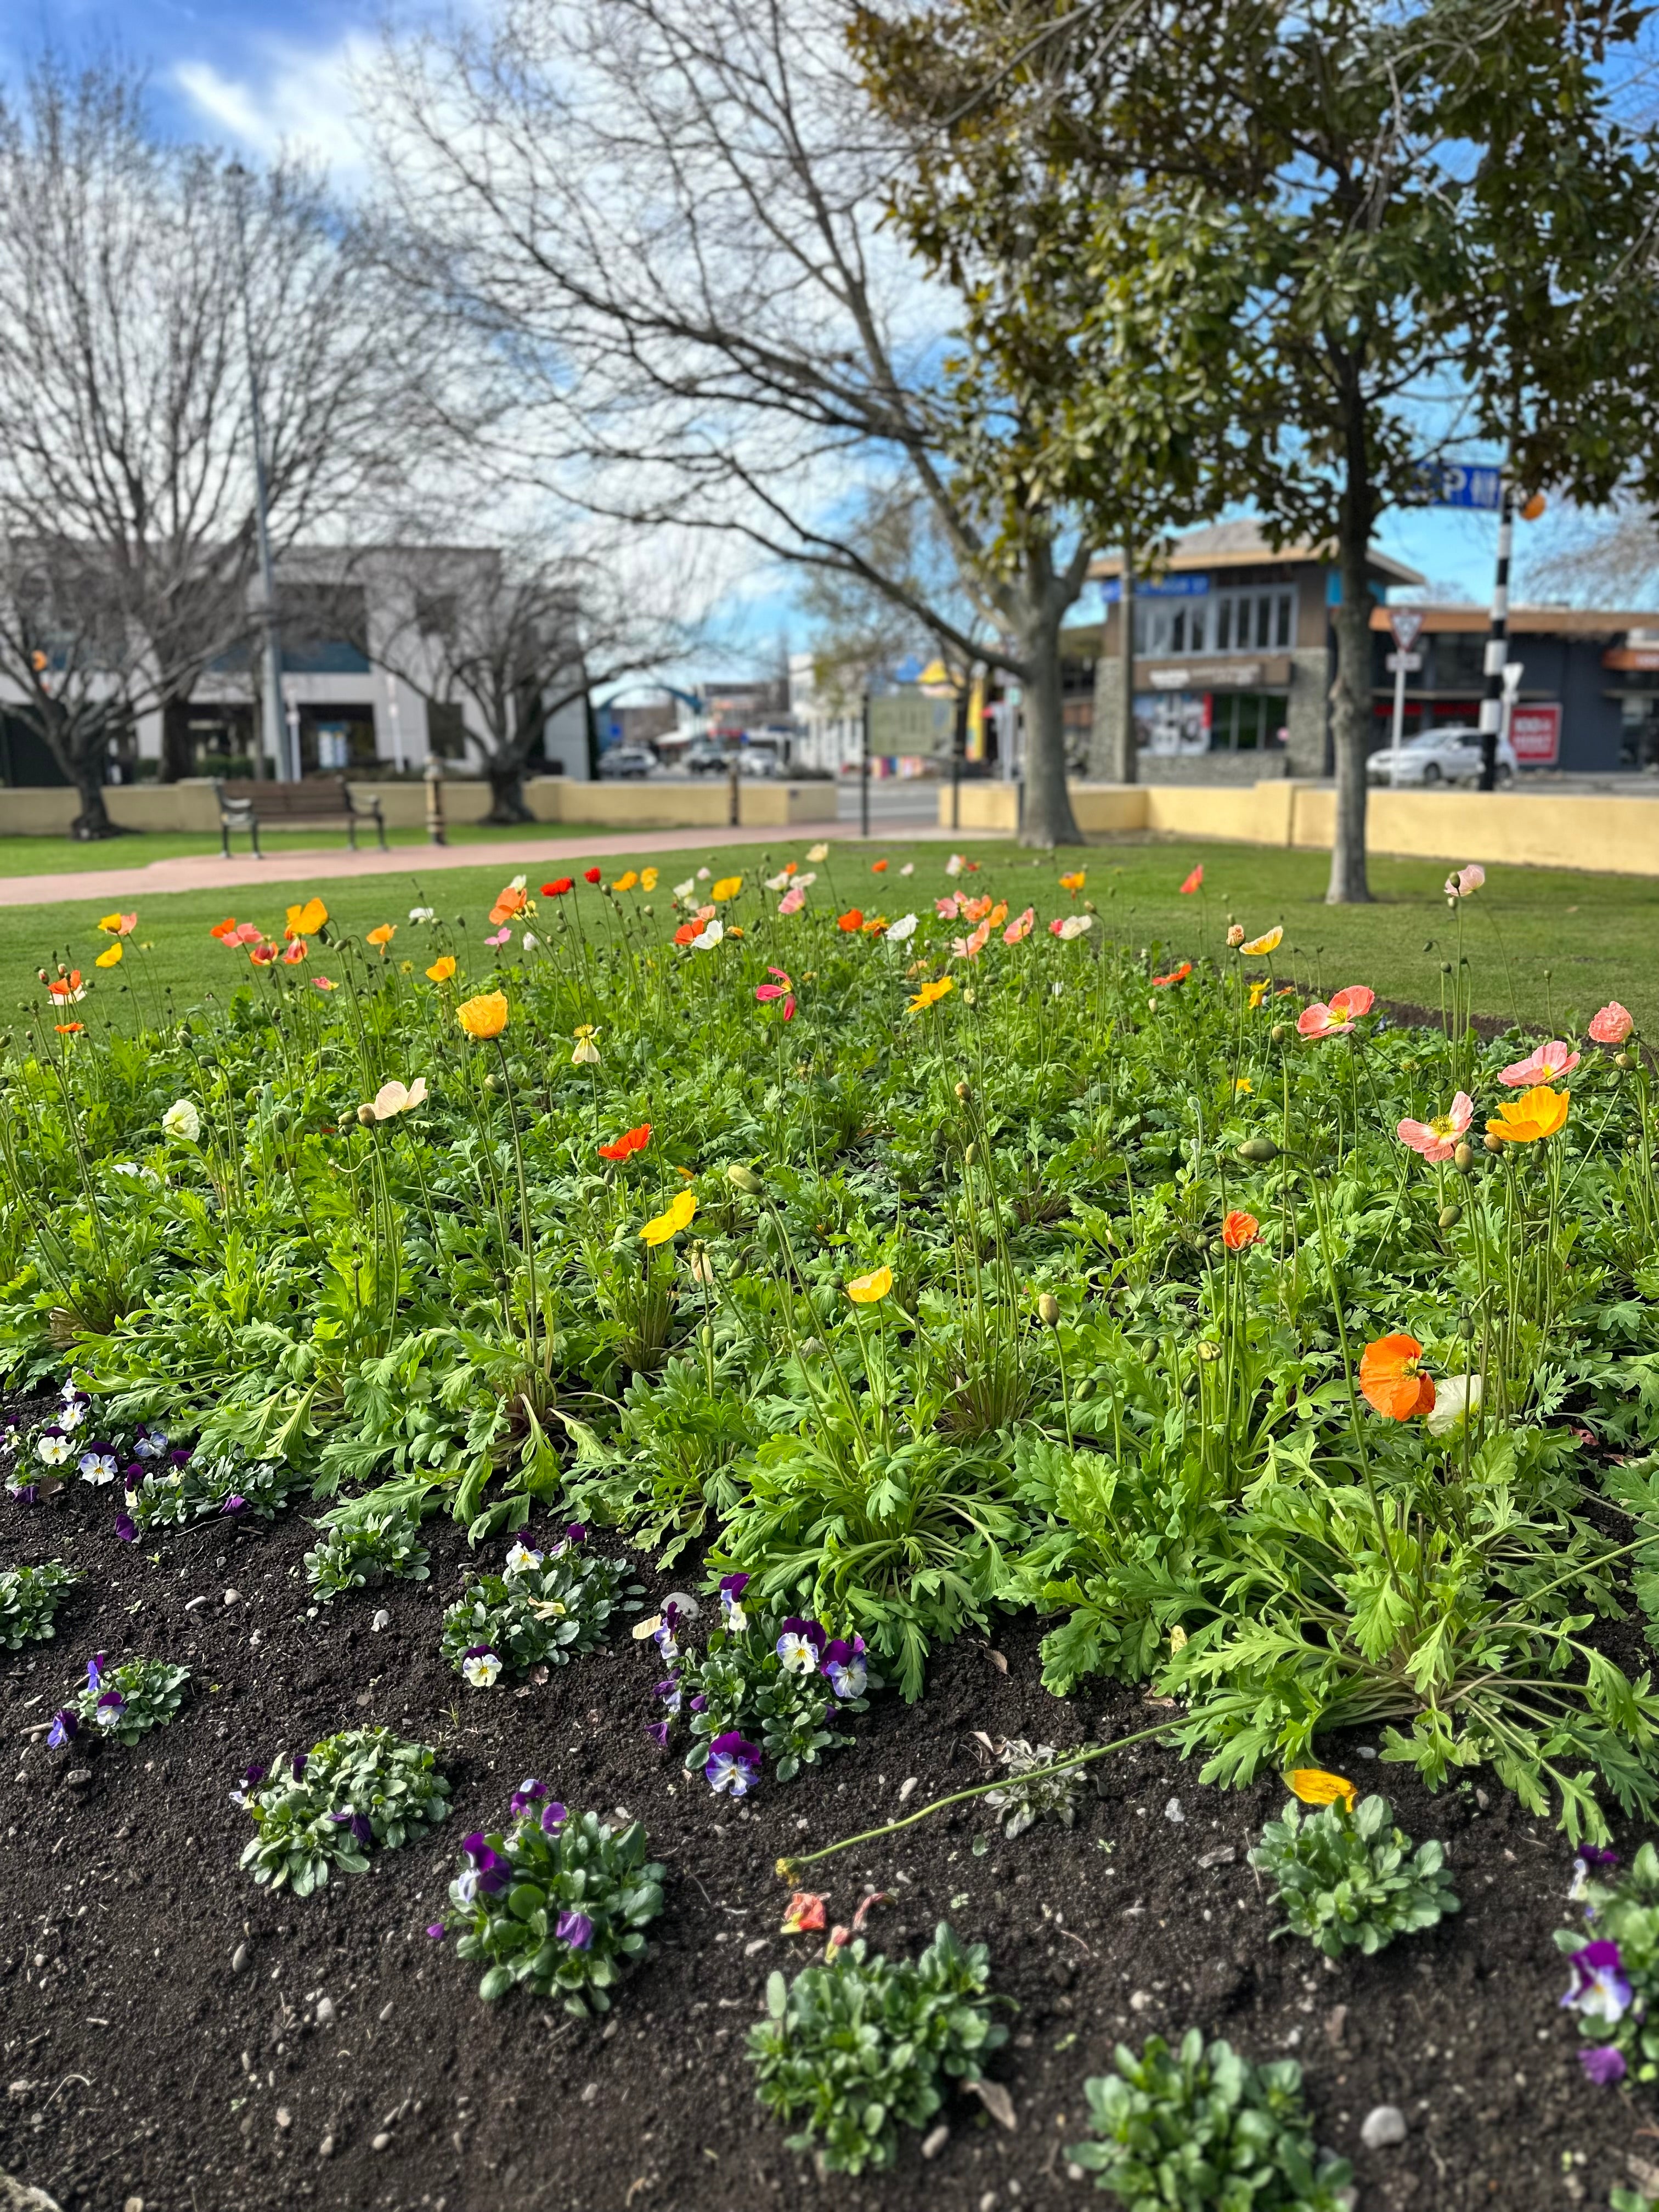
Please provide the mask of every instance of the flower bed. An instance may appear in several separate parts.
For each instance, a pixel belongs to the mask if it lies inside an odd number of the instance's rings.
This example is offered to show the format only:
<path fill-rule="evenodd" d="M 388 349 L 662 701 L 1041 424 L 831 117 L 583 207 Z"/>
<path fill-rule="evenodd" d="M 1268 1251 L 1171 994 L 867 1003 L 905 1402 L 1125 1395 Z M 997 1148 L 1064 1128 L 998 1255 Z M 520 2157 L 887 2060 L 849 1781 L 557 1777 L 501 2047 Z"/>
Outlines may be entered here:
<path fill-rule="evenodd" d="M 224 958 L 254 963 L 222 1019 L 118 1045 L 71 999 L 7 1065 L 4 1355 L 16 1387 L 0 1566 L 65 1565 L 48 1607 L 19 1583 L 5 1681 L 17 1868 L 3 1922 L 11 2079 L 0 2162 L 76 2202 L 267 2201 L 277 2167 L 320 2203 L 726 2206 L 801 2186 L 787 2131 L 842 2147 L 846 2202 L 1004 2205 L 1134 2179 L 1098 2132 L 1146 2095 L 1179 2136 L 1184 2048 L 1249 2100 L 1281 2100 L 1283 2173 L 1334 2203 L 1350 2160 L 1363 2203 L 1547 2204 L 1644 2182 L 1646 1904 L 1614 1960 L 1567 1899 L 1577 1844 L 1634 1857 L 1659 1787 L 1645 1657 L 1656 1506 L 1644 1455 L 1659 1345 L 1649 1255 L 1659 1219 L 1648 1072 L 1615 1006 L 1562 1039 L 1476 1035 L 1461 968 L 1443 1027 L 1391 1025 L 1368 984 L 1299 990 L 1274 969 L 1279 933 L 1204 918 L 1169 947 L 1115 942 L 1078 870 L 1042 900 L 1030 869 L 895 889 L 817 856 L 763 884 L 509 887 L 491 915 L 493 967 L 434 919 L 338 942 L 314 900 L 276 938 L 223 926 Z M 890 2057 L 894 2117 L 804 2103 L 804 2051 L 858 1979 L 921 2017 L 910 1972 L 944 1923 L 967 1949 L 996 2035 L 945 2043 L 938 2082 Z M 326 1796 L 300 1808 L 340 1878 L 260 1886 L 238 1865 L 270 1759 L 339 1744 Z M 105 1726 L 97 1705 L 141 1661 L 157 1672 L 149 1726 Z M 781 2083 L 775 2123 L 757 2105 L 750 2031 Z M 1164 2039 L 1113 2092 L 1114 2047 Z"/>

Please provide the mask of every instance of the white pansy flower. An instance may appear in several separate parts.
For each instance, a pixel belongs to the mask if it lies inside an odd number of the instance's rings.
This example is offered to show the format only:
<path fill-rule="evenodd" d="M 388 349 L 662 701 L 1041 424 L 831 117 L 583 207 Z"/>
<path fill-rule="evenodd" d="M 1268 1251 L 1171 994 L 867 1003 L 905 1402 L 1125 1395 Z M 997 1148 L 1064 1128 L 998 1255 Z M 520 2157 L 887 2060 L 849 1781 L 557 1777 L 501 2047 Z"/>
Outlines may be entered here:
<path fill-rule="evenodd" d="M 471 1687 L 479 1688 L 492 1686 L 499 1678 L 501 1672 L 501 1661 L 492 1650 L 473 1654 L 464 1660 L 462 1669 L 464 1678 Z"/>
<path fill-rule="evenodd" d="M 69 1459 L 72 1448 L 69 1438 L 60 1436 L 48 1436 L 41 1438 L 37 1447 L 39 1458 L 48 1467 L 61 1466 Z"/>

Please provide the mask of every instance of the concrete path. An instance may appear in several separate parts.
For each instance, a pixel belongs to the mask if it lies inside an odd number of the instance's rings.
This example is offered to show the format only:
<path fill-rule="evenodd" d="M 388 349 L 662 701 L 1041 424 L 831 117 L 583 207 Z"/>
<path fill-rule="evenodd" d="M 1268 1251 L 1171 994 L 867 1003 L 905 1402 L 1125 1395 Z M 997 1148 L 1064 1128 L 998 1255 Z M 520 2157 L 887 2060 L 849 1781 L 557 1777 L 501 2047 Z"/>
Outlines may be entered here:
<path fill-rule="evenodd" d="M 410 878 L 454 868 L 499 868 L 503 875 L 614 856 L 641 863 L 676 850 L 710 851 L 738 844 L 756 844 L 793 854 L 821 839 L 857 840 L 857 823 L 842 822 L 794 826 L 632 830 L 597 827 L 558 836 L 538 835 L 440 848 L 421 845 L 353 853 L 348 848 L 289 851 L 256 860 L 250 855 L 202 855 L 155 861 L 144 866 L 0 878 L 0 907 L 31 906 L 81 900 L 107 905 L 164 893 L 216 889 L 246 893 L 273 884 L 381 877 Z M 902 818 L 884 821 L 878 817 L 872 823 L 872 842 L 965 842 L 978 834 Z"/>

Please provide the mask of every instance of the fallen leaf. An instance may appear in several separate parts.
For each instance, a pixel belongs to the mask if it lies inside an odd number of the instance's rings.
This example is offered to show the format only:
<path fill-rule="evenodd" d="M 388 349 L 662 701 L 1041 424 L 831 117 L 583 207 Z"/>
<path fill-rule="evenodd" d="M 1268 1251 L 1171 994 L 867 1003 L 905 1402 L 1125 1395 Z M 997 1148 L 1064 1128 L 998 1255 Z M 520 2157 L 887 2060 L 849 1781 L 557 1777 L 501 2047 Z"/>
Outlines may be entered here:
<path fill-rule="evenodd" d="M 977 2096 L 987 2111 L 996 2123 L 1007 2130 L 1013 2131 L 1017 2129 L 1017 2118 L 1010 2094 L 1003 2084 L 981 2077 L 963 2085 Z"/>
<path fill-rule="evenodd" d="M 986 1650 L 988 1656 L 999 1672 L 1006 1675 L 1008 1671 L 1008 1662 L 1005 1655 L 993 1647 L 987 1646 Z"/>

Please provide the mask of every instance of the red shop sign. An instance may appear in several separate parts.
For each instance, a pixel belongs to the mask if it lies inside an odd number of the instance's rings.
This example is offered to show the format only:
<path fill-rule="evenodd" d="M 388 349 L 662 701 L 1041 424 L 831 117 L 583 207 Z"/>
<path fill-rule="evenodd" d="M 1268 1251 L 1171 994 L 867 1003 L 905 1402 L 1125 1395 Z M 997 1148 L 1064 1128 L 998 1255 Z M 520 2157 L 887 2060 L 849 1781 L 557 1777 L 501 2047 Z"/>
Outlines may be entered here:
<path fill-rule="evenodd" d="M 1522 766 L 1556 766 L 1559 759 L 1561 708 L 1559 702 L 1518 704 L 1512 709 L 1510 734 L 1516 761 Z"/>

